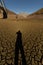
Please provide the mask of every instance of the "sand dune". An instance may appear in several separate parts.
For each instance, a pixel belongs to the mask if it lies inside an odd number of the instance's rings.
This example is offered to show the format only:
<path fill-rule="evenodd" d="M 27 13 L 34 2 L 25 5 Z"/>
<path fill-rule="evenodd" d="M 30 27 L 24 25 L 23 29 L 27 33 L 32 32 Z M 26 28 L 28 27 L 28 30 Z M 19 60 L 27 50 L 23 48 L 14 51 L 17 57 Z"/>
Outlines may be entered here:
<path fill-rule="evenodd" d="M 42 8 L 37 11 L 27 16 L 27 18 L 38 18 L 43 19 L 43 8 Z"/>

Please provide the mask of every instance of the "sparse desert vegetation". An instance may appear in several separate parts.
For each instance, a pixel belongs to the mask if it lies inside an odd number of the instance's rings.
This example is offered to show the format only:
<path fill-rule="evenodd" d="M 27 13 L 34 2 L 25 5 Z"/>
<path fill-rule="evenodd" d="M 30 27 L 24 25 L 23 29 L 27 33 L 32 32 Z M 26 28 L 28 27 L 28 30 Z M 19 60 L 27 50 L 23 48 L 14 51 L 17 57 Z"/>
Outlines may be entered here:
<path fill-rule="evenodd" d="M 22 34 L 22 41 L 23 45 L 26 58 L 27 64 L 28 65 L 43 65 L 43 19 L 26 19 L 28 20 L 24 19 L 23 20 L 19 20 L 15 19 L 17 20 L 11 19 L 0 19 L 0 65 L 14 65 L 15 49 L 15 45 L 17 36 L 16 33 L 19 29 L 20 30 Z M 21 53 L 19 56 L 19 65 L 20 65 L 21 61 Z"/>

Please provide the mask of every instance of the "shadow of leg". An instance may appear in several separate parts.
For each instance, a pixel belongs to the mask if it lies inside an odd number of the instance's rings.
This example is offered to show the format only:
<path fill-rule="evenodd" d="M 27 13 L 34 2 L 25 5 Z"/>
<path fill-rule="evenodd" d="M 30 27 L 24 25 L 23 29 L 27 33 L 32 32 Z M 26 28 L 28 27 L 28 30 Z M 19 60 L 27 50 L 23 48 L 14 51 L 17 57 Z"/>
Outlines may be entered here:
<path fill-rule="evenodd" d="M 22 60 L 22 65 L 27 65 L 25 56 L 23 46 L 21 44 L 20 49 Z"/>
<path fill-rule="evenodd" d="M 18 65 L 18 63 L 19 51 L 18 46 L 15 46 L 15 65 Z"/>

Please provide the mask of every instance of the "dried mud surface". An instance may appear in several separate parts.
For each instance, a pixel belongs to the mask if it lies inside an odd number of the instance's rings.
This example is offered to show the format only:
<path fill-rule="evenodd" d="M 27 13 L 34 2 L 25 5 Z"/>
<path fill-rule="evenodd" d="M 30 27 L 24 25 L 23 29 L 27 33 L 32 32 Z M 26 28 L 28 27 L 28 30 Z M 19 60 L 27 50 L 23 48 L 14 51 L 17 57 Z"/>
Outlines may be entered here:
<path fill-rule="evenodd" d="M 27 65 L 43 65 L 43 23 L 42 20 L 39 21 L 39 20 L 36 21 L 36 20 L 31 21 L 29 20 L 29 21 L 14 21 L 14 20 L 13 21 L 10 21 L 10 20 L 0 20 L 0 65 L 14 65 L 14 60 L 15 60 L 15 42 L 16 42 L 16 37 L 17 37 L 16 32 L 19 30 L 22 32 L 22 42 L 23 42 L 24 52 L 25 52 L 26 60 L 27 61 Z M 21 54 L 19 54 L 19 65 L 22 64 L 22 61 L 21 61 Z M 38 22 L 37 22 L 38 21 Z"/>

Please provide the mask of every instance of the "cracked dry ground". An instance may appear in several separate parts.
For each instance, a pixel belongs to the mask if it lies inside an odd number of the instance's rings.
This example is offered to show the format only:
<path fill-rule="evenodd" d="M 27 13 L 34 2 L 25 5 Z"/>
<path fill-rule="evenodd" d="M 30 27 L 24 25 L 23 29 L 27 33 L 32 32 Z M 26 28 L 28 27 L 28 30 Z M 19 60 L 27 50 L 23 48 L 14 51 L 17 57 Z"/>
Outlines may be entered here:
<path fill-rule="evenodd" d="M 1 20 L 0 23 L 0 65 L 16 65 L 14 64 L 15 56 L 15 47 L 16 37 L 17 37 L 16 33 L 18 30 L 19 29 L 22 33 L 22 39 L 24 40 L 22 40 L 25 54 L 27 63 L 27 65 L 43 65 L 43 22 L 39 22 L 41 21 L 37 22 L 37 20 L 35 23 L 34 20 L 29 22 L 30 21 L 20 21 L 16 22 L 18 21 L 5 20 Z M 19 65 L 22 64 L 21 59 L 21 54 L 19 54 L 19 62 L 18 60 L 19 64 Z"/>

